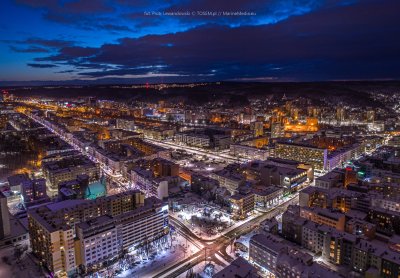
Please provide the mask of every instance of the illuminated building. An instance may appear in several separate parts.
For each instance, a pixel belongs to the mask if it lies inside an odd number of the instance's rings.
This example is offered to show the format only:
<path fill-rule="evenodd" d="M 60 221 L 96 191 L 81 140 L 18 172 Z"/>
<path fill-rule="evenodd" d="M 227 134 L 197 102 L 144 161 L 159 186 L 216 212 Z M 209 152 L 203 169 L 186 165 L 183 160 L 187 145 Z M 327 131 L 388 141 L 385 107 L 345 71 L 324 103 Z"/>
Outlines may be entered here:
<path fill-rule="evenodd" d="M 269 151 L 267 150 L 245 145 L 231 144 L 230 147 L 230 154 L 233 156 L 237 157 L 241 157 L 249 159 L 263 160 L 267 159 L 269 155 Z"/>
<path fill-rule="evenodd" d="M 300 216 L 311 221 L 321 225 L 326 225 L 326 226 L 334 228 L 339 231 L 344 231 L 345 229 L 345 215 L 342 213 L 331 211 L 328 209 L 324 209 L 316 207 L 314 208 L 313 208 L 304 207 L 300 208 Z"/>
<path fill-rule="evenodd" d="M 129 250 L 136 249 L 142 245 L 147 244 L 165 235 L 168 231 L 167 227 L 168 219 L 168 215 L 166 209 L 159 200 L 153 197 L 145 199 L 142 205 L 130 211 L 117 216 L 112 217 L 108 215 L 104 215 L 80 223 L 76 225 L 77 245 L 79 247 L 74 250 L 78 255 L 77 259 L 85 270 L 92 270 L 97 268 L 101 268 L 103 263 L 111 259 L 119 257 L 125 252 Z"/>
<path fill-rule="evenodd" d="M 289 143 L 276 143 L 275 150 L 275 157 L 279 158 L 296 160 L 302 162 L 308 163 L 313 165 L 314 169 L 319 170 L 324 170 L 326 166 L 328 153 L 328 149 L 322 149 L 312 146 L 308 145 L 304 145 Z"/>
<path fill-rule="evenodd" d="M 344 182 L 344 186 L 346 187 L 350 184 L 354 184 L 358 182 L 357 174 L 358 173 L 350 168 L 346 168 L 345 171 Z"/>
<path fill-rule="evenodd" d="M 319 117 L 321 113 L 321 109 L 316 107 L 308 107 L 307 109 L 309 118 L 310 117 L 317 118 Z"/>
<path fill-rule="evenodd" d="M 190 170 L 186 169 L 180 168 L 179 175 L 179 177 L 186 181 L 190 184 L 192 183 L 192 178 L 193 174 Z"/>
<path fill-rule="evenodd" d="M 306 123 L 288 123 L 284 125 L 284 131 L 287 132 L 294 132 L 298 133 L 303 132 L 317 132 L 318 130 L 318 123 L 317 119 L 313 118 L 307 118 Z"/>
<path fill-rule="evenodd" d="M 7 198 L 1 191 L 0 194 L 0 225 L 0 239 L 2 239 L 10 235 L 11 231 L 10 224 L 10 215 L 7 204 Z"/>
<path fill-rule="evenodd" d="M 346 112 L 344 108 L 342 107 L 338 107 L 336 110 L 336 119 L 338 122 L 342 122 L 345 121 L 345 117 L 346 113 L 345 115 Z"/>
<path fill-rule="evenodd" d="M 173 138 L 175 131 L 173 128 L 167 127 L 146 127 L 142 126 L 137 128 L 137 131 L 143 133 L 144 137 L 146 138 L 158 140 L 163 140 L 169 138 Z"/>
<path fill-rule="evenodd" d="M 325 142 L 326 138 L 317 138 L 300 143 L 284 142 L 286 141 L 277 142 L 275 148 L 275 157 L 279 158 L 295 160 L 313 165 L 314 169 L 320 171 L 331 171 L 337 167 L 341 167 L 344 163 L 358 157 L 363 153 L 361 144 L 357 142 L 348 142 L 334 141 L 335 139 L 331 138 Z M 329 140 L 338 145 L 329 145 Z"/>
<path fill-rule="evenodd" d="M 129 118 L 117 118 L 116 121 L 116 128 L 125 130 L 134 131 L 135 129 L 135 123 L 133 119 Z"/>
<path fill-rule="evenodd" d="M 257 187 L 253 189 L 253 192 L 255 196 L 255 205 L 261 207 L 270 207 L 270 206 L 278 204 L 278 202 L 282 199 L 283 195 L 283 188 L 275 186 L 269 186 L 267 187 Z"/>
<path fill-rule="evenodd" d="M 291 108 L 290 112 L 290 116 L 291 116 L 293 120 L 298 120 L 299 118 L 299 109 L 297 108 Z"/>
<path fill-rule="evenodd" d="M 211 173 L 210 177 L 218 181 L 221 187 L 224 187 L 229 190 L 229 191 L 232 195 L 236 193 L 240 186 L 244 185 L 245 184 L 245 180 L 244 176 L 226 169 L 222 169 L 222 170 L 215 172 Z"/>
<path fill-rule="evenodd" d="M 361 239 L 358 243 L 354 245 L 353 250 L 352 263 L 352 267 L 355 271 L 360 272 L 364 272 L 368 273 L 368 269 L 374 268 L 377 271 L 378 277 L 382 270 L 381 268 L 382 264 L 382 256 L 385 252 L 394 254 L 394 252 L 387 249 L 385 245 L 383 245 L 378 242 L 374 242 L 365 240 L 366 239 Z"/>
<path fill-rule="evenodd" d="M 267 235 L 263 234 L 257 234 L 252 236 L 250 240 L 249 253 L 249 261 L 253 263 L 257 266 L 265 269 L 274 274 L 276 273 L 276 268 L 278 256 L 287 249 L 287 245 L 283 241 L 283 239 L 271 234 Z"/>
<path fill-rule="evenodd" d="M 7 203 L 7 197 L 0 191 L 0 246 L 2 247 L 6 245 L 13 245 L 14 247 L 20 245 L 30 245 L 26 242 L 29 236 L 26 228 L 22 221 L 16 216 L 13 216 L 9 211 Z"/>
<path fill-rule="evenodd" d="M 139 138 L 132 138 L 126 143 L 133 147 L 142 152 L 147 156 L 149 156 L 153 155 L 157 157 L 169 158 L 170 151 L 163 148 L 153 144 L 146 142 L 143 140 Z"/>
<path fill-rule="evenodd" d="M 330 203 L 329 196 L 329 191 L 325 189 L 310 186 L 300 191 L 299 196 L 299 205 L 302 207 L 317 207 L 324 208 L 328 207 L 329 201 Z"/>
<path fill-rule="evenodd" d="M 148 196 L 156 196 L 161 199 L 168 197 L 169 191 L 169 179 L 161 177 L 159 178 L 155 177 L 153 172 L 149 170 L 140 167 L 136 167 L 131 170 L 130 180 L 134 186 L 144 192 Z"/>
<path fill-rule="evenodd" d="M 340 187 L 341 184 L 339 185 L 343 180 L 343 173 L 339 171 L 335 171 L 334 169 L 334 171 L 326 173 L 326 174 L 317 178 L 316 177 L 315 186 L 317 187 L 326 189 L 330 189 L 336 187 Z"/>
<path fill-rule="evenodd" d="M 253 122 L 252 125 L 254 132 L 254 136 L 256 137 L 263 136 L 264 134 L 264 127 L 263 122 L 259 121 L 255 121 L 257 122 Z"/>
<path fill-rule="evenodd" d="M 22 201 L 25 206 L 26 207 L 45 201 L 49 200 L 49 199 L 46 193 L 46 180 L 44 179 L 37 179 L 33 180 L 29 179 L 29 180 L 23 182 L 21 186 L 21 197 Z"/>
<path fill-rule="evenodd" d="M 375 120 L 375 111 L 371 109 L 370 109 L 366 111 L 366 121 L 369 123 L 373 123 Z"/>
<path fill-rule="evenodd" d="M 384 278 L 399 277 L 400 275 L 400 257 L 398 253 L 393 254 L 392 252 L 390 253 L 384 254 L 382 257 L 382 270 L 380 274 L 381 275 L 380 277 Z"/>
<path fill-rule="evenodd" d="M 0 129 L 2 129 L 6 128 L 8 121 L 8 115 L 6 114 L 0 114 Z"/>
<path fill-rule="evenodd" d="M 356 236 L 336 231 L 332 231 L 323 226 L 321 228 L 325 229 L 327 234 L 324 240 L 326 241 L 322 252 L 323 257 L 327 258 L 330 262 L 339 265 L 351 265 L 351 260 L 353 248 L 357 241 Z"/>
<path fill-rule="evenodd" d="M 313 170 L 311 166 L 298 163 L 298 162 L 274 158 L 263 161 L 252 161 L 245 165 L 243 165 L 244 173 L 247 180 L 250 180 L 258 184 L 269 187 L 272 186 L 279 186 L 287 193 L 299 190 L 303 186 L 305 181 L 313 181 Z"/>
<path fill-rule="evenodd" d="M 255 201 L 254 194 L 250 189 L 246 188 L 247 189 L 243 189 L 239 190 L 239 193 L 235 194 L 230 197 L 230 201 L 232 210 L 232 214 L 234 219 L 243 219 L 248 217 L 254 210 L 255 205 Z"/>
<path fill-rule="evenodd" d="M 54 190 L 58 190 L 58 186 L 61 182 L 75 179 L 77 176 L 85 174 L 89 177 L 89 181 L 97 181 L 99 178 L 99 165 L 93 162 L 87 158 L 83 156 L 78 156 L 80 157 L 65 158 L 59 161 L 46 162 L 42 164 L 43 173 L 50 188 Z"/>
<path fill-rule="evenodd" d="M 283 278 L 302 277 L 316 277 L 335 278 L 339 278 L 343 276 L 324 265 L 313 261 L 313 257 L 309 254 L 300 251 L 295 249 L 289 249 L 286 251 L 281 253 L 278 258 L 276 268 L 277 277 Z"/>
<path fill-rule="evenodd" d="M 175 140 L 176 142 L 185 144 L 189 146 L 199 147 L 202 148 L 206 148 L 210 147 L 211 143 L 210 137 L 204 134 L 186 133 L 179 133 L 175 135 Z"/>
<path fill-rule="evenodd" d="M 46 268 L 58 277 L 64 277 L 76 274 L 78 267 L 82 266 L 86 270 L 115 256 L 119 256 L 125 250 L 131 247 L 135 248 L 145 241 L 151 241 L 163 235 L 167 232 L 166 226 L 168 222 L 167 210 L 162 205 L 161 201 L 155 198 L 144 199 L 144 194 L 139 191 L 129 191 L 107 197 L 102 197 L 95 200 L 69 200 L 35 207 L 28 211 L 29 230 L 32 250 L 35 255 Z M 117 234 L 121 240 L 117 241 Z M 138 227 L 145 228 L 140 231 Z"/>
<path fill-rule="evenodd" d="M 98 181 L 93 182 L 89 184 L 89 177 L 86 175 L 78 175 L 76 179 L 66 181 L 59 183 L 59 198 L 61 195 L 61 199 L 95 199 L 99 197 L 106 196 L 107 190 L 106 181 L 104 177 L 103 177 Z"/>
<path fill-rule="evenodd" d="M 320 149 L 312 146 L 292 144 L 290 143 L 277 143 L 275 147 L 275 157 L 286 159 L 291 159 L 303 162 L 312 164 L 315 170 L 324 170 L 328 154 L 328 149 Z"/>

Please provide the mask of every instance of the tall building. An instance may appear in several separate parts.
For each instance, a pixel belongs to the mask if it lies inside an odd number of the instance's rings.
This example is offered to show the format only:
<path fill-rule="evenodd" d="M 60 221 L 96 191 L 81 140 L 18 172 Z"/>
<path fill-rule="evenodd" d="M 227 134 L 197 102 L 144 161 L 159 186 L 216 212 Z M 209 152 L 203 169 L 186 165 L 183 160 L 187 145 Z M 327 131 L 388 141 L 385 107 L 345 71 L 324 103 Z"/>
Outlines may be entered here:
<path fill-rule="evenodd" d="M 8 115 L 6 114 L 0 114 L 0 129 L 2 129 L 6 128 L 8 121 Z"/>
<path fill-rule="evenodd" d="M 336 120 L 339 122 L 343 122 L 345 119 L 345 109 L 342 107 L 338 107 L 336 110 Z"/>
<path fill-rule="evenodd" d="M 370 109 L 366 111 L 366 121 L 369 123 L 373 123 L 375 120 L 375 111 L 371 109 Z"/>
<path fill-rule="evenodd" d="M 290 111 L 292 119 L 294 120 L 298 120 L 299 118 L 299 109 L 297 108 L 292 108 Z"/>
<path fill-rule="evenodd" d="M 74 275 L 80 269 L 87 271 L 112 258 L 120 255 L 129 248 L 136 248 L 145 242 L 150 242 L 166 234 L 168 222 L 168 208 L 163 206 L 162 202 L 155 197 L 146 199 L 141 191 L 129 191 L 106 197 L 101 197 L 94 200 L 68 200 L 39 206 L 28 210 L 29 231 L 32 251 L 44 266 L 57 277 L 64 277 Z"/>
<path fill-rule="evenodd" d="M 284 126 L 279 122 L 272 122 L 270 126 L 271 126 L 271 138 L 274 138 L 283 137 L 284 133 Z"/>
<path fill-rule="evenodd" d="M 259 121 L 257 121 L 253 123 L 254 127 L 254 136 L 256 137 L 263 136 L 264 134 L 263 126 L 263 122 Z"/>
<path fill-rule="evenodd" d="M 10 235 L 11 230 L 10 229 L 10 219 L 9 212 L 7 204 L 7 198 L 1 191 L 0 193 L 0 239 L 2 239 L 9 235 Z"/>
<path fill-rule="evenodd" d="M 246 218 L 254 211 L 255 205 L 255 195 L 250 189 L 246 188 L 247 190 L 242 189 L 238 191 L 240 192 L 239 193 L 232 195 L 230 198 L 231 205 L 233 218 L 238 219 L 242 219 Z"/>

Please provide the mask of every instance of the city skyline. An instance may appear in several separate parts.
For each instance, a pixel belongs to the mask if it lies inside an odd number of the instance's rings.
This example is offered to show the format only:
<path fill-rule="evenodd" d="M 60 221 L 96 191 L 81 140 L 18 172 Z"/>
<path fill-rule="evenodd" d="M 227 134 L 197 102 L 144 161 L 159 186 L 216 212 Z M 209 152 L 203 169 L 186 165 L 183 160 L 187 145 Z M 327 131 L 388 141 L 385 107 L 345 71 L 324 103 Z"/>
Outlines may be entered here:
<path fill-rule="evenodd" d="M 0 28 L 3 35 L 0 44 L 2 54 L 0 70 L 1 81 L 33 81 L 84 80 L 95 83 L 102 79 L 115 83 L 123 79 L 132 83 L 207 82 L 226 80 L 275 82 L 296 81 L 358 80 L 391 80 L 400 78 L 398 50 L 400 46 L 400 26 L 397 14 L 400 4 L 396 1 L 272 1 L 266 3 L 262 1 L 199 1 L 154 1 L 151 5 L 145 2 L 117 1 L 32 1 L 26 0 L 8 1 L 0 3 L 2 11 L 7 11 L 0 20 Z"/>
<path fill-rule="evenodd" d="M 9 0 L 2 0 L 0 7 L 0 131 L 0 277 L 33 278 L 136 278 L 400 278 L 400 37 L 400 0 Z"/>

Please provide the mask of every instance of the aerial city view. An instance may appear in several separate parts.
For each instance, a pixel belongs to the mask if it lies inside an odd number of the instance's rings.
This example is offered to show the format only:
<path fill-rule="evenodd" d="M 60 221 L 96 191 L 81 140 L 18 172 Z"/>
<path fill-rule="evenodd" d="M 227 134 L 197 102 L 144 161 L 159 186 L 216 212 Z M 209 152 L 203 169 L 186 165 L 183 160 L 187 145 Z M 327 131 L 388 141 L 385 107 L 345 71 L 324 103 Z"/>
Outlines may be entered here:
<path fill-rule="evenodd" d="M 354 278 L 400 278 L 400 0 L 394 0 L 242 0 L 172 0 L 166 1 L 112 0 L 1 0 L 0 9 L 0 278 L 111 278 Z"/>

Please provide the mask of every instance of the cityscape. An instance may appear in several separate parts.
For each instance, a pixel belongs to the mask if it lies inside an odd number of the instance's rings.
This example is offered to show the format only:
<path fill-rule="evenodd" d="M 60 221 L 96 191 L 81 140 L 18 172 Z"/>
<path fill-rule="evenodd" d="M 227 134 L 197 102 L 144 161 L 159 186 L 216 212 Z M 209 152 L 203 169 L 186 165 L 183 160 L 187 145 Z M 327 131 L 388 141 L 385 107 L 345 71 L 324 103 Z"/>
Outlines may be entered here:
<path fill-rule="evenodd" d="M 6 0 L 0 6 L 9 12 L 0 19 L 0 30 L 5 35 L 0 42 L 0 48 L 5 55 L 0 68 L 0 277 L 33 278 L 39 277 L 54 278 L 175 278 L 400 278 L 400 79 L 400 26 L 398 1 L 162 1 L 112 1 L 90 0 L 52 1 Z M 19 22 L 16 15 L 31 21 L 31 25 Z"/>

